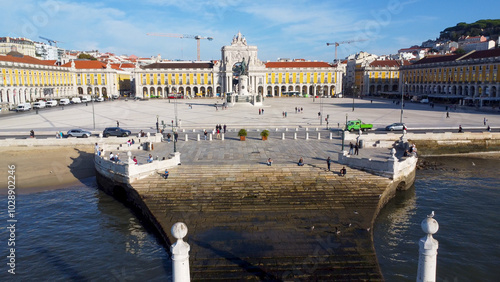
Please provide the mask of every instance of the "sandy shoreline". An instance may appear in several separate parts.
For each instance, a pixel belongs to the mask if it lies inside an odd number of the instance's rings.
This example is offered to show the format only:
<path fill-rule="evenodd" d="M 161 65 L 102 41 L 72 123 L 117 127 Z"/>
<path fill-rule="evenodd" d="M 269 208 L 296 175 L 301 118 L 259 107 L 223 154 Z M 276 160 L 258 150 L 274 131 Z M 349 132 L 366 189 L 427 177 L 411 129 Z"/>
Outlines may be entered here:
<path fill-rule="evenodd" d="M 6 194 L 8 185 L 7 178 L 9 174 L 8 169 L 8 165 L 15 165 L 16 193 L 31 193 L 65 188 L 79 182 L 84 179 L 95 176 L 93 157 L 93 146 L 78 146 L 74 147 L 64 146 L 53 146 L 47 147 L 0 147 L 0 168 L 0 179 L 2 179 L 0 194 Z"/>

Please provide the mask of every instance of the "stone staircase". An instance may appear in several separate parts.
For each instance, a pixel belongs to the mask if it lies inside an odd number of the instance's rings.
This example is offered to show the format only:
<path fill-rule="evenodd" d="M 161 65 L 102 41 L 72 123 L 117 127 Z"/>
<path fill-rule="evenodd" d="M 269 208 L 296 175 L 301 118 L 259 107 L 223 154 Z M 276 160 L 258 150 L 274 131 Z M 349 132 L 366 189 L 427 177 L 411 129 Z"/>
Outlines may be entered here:
<path fill-rule="evenodd" d="M 336 175 L 340 168 L 339 164 L 331 164 L 334 173 L 313 165 L 300 166 L 292 165 L 267 166 L 263 165 L 183 165 L 170 170 L 170 177 L 166 180 L 159 174 L 131 183 L 172 240 L 169 230 L 174 223 L 180 221 L 185 222 L 189 229 L 186 240 L 191 246 L 190 259 L 192 280 L 297 280 L 382 280 L 373 248 L 370 229 L 371 221 L 379 200 L 379 195 L 390 185 L 390 180 L 358 170 L 348 169 L 347 175 L 343 177 Z"/>

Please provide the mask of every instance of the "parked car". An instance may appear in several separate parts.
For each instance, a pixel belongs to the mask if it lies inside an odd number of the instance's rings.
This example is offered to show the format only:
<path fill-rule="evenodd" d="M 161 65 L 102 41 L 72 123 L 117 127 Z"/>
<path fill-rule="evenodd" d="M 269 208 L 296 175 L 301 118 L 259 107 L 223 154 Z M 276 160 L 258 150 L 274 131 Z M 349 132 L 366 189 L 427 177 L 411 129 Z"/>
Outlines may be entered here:
<path fill-rule="evenodd" d="M 21 103 L 23 104 L 19 104 L 16 109 L 17 112 L 22 111 L 27 111 L 31 110 L 31 104 L 29 103 Z"/>
<path fill-rule="evenodd" d="M 91 136 L 91 132 L 80 129 L 72 129 L 67 132 L 67 136 L 70 137 L 80 137 L 87 138 Z"/>
<path fill-rule="evenodd" d="M 403 123 L 393 123 L 393 124 L 386 126 L 385 129 L 387 131 L 402 131 L 406 125 Z"/>
<path fill-rule="evenodd" d="M 46 104 L 47 107 L 53 107 L 57 106 L 58 102 L 55 100 L 49 100 L 51 101 L 47 101 Z"/>
<path fill-rule="evenodd" d="M 419 101 L 421 102 L 419 103 L 429 103 L 429 99 L 423 99 Z"/>
<path fill-rule="evenodd" d="M 71 103 L 74 104 L 78 104 L 82 102 L 80 98 L 76 97 L 75 97 L 71 99 Z"/>
<path fill-rule="evenodd" d="M 359 130 L 366 131 L 373 128 L 373 125 L 371 124 L 366 124 L 364 123 L 360 120 L 351 120 L 353 121 L 349 121 L 346 126 L 346 130 L 352 132 L 355 130 Z"/>
<path fill-rule="evenodd" d="M 90 96 L 86 95 L 82 96 L 81 95 L 80 99 L 82 103 L 90 102 L 91 100 Z"/>
<path fill-rule="evenodd" d="M 104 132 L 103 130 L 103 135 L 104 137 L 113 136 L 126 137 L 130 135 L 131 133 L 131 131 L 127 130 L 117 127 L 108 127 L 110 128 L 105 128 Z"/>
<path fill-rule="evenodd" d="M 33 108 L 36 109 L 41 109 L 46 107 L 46 102 L 44 101 L 38 101 L 39 102 L 35 102 L 33 105 Z"/>
<path fill-rule="evenodd" d="M 59 104 L 62 105 L 68 105 L 70 104 L 70 100 L 66 98 L 62 98 L 64 99 L 60 99 Z"/>
<path fill-rule="evenodd" d="M 102 97 L 98 97 L 94 100 L 97 102 L 103 102 L 104 100 L 104 98 Z"/>

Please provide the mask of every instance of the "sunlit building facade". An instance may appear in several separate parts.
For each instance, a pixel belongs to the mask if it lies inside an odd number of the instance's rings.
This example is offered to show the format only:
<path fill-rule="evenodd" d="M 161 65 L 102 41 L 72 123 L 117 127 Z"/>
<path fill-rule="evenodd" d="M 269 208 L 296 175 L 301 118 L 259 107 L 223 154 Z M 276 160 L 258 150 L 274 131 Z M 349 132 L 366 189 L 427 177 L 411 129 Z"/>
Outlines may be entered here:
<path fill-rule="evenodd" d="M 428 97 L 430 101 L 451 103 L 455 104 L 481 107 L 486 106 L 498 107 L 500 102 L 500 96 L 498 91 L 500 86 L 500 49 L 493 49 L 482 51 L 473 51 L 466 54 L 441 56 L 432 56 L 426 57 L 410 65 L 401 68 L 402 75 L 401 80 L 402 85 L 408 94 Z"/>

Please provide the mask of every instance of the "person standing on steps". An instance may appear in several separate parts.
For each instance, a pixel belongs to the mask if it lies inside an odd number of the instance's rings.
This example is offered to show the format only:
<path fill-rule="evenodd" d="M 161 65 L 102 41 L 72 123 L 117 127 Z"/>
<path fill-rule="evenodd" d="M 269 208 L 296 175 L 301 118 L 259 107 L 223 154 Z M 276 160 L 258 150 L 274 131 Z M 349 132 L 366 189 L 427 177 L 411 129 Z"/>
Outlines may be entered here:
<path fill-rule="evenodd" d="M 357 141 L 356 144 L 354 146 L 354 155 L 359 155 L 359 146 Z"/>
<path fill-rule="evenodd" d="M 349 147 L 350 145 L 349 153 L 347 154 L 352 155 L 353 155 L 354 146 L 352 142 L 350 142 L 350 143 Z"/>

